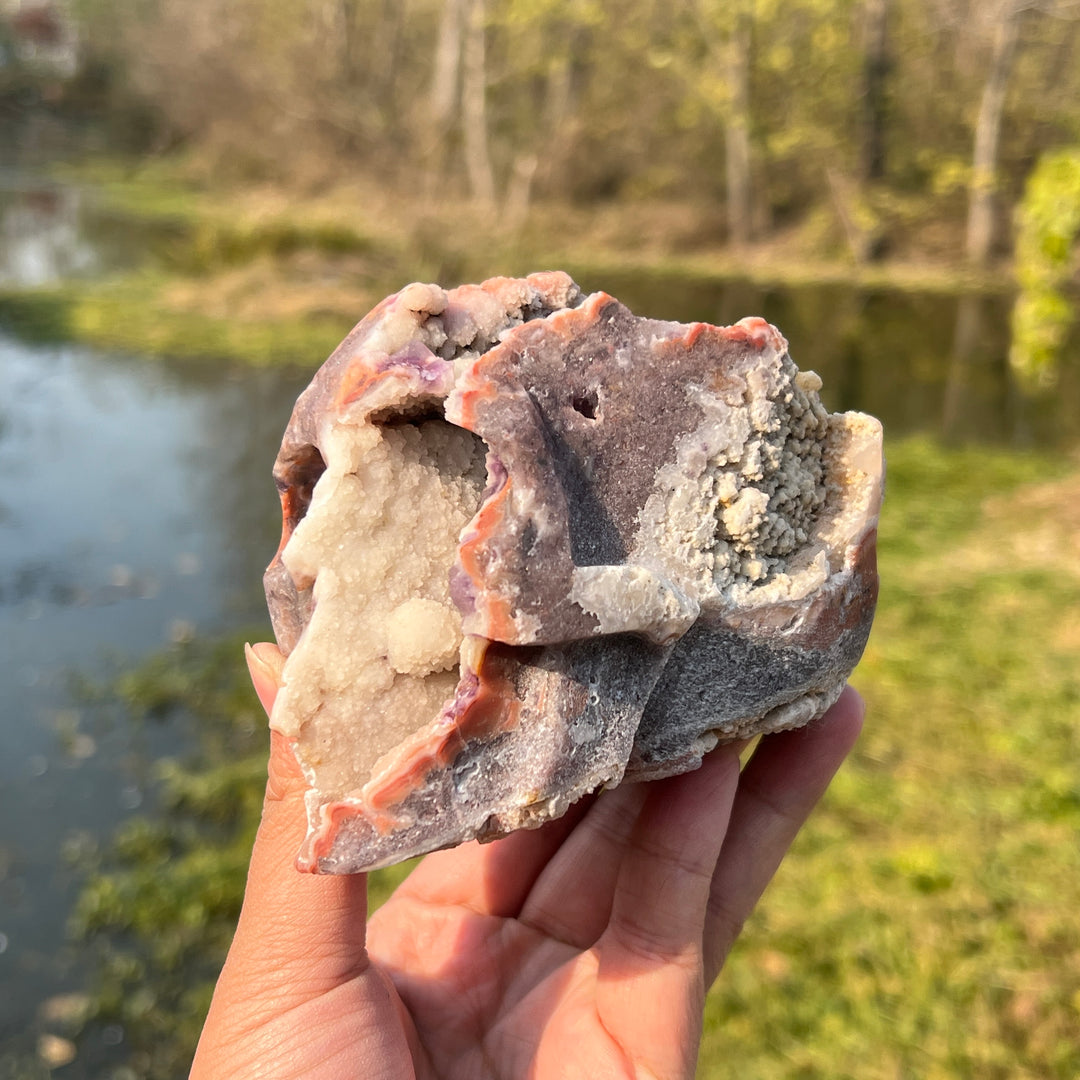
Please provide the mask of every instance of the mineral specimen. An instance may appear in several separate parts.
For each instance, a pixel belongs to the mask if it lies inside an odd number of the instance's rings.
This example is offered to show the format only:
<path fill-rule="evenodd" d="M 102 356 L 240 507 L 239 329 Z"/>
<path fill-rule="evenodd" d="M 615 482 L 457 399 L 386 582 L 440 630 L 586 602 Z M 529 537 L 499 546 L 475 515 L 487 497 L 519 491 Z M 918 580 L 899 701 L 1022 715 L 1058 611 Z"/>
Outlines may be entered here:
<path fill-rule="evenodd" d="M 604 292 L 585 296 L 565 273 L 551 272 L 453 289 L 414 283 L 381 303 L 343 341 L 296 403 L 274 470 L 283 506 L 282 543 L 265 576 L 268 601 L 279 645 L 288 658 L 270 724 L 288 738 L 308 780 L 308 834 L 297 863 L 302 870 L 342 873 L 370 869 L 438 848 L 541 824 L 598 788 L 692 770 L 717 742 L 807 724 L 833 703 L 866 644 L 876 598 L 875 539 L 883 470 L 879 422 L 858 413 L 828 415 L 819 401 L 820 378 L 795 368 L 780 332 L 756 317 L 725 327 L 641 319 Z"/>

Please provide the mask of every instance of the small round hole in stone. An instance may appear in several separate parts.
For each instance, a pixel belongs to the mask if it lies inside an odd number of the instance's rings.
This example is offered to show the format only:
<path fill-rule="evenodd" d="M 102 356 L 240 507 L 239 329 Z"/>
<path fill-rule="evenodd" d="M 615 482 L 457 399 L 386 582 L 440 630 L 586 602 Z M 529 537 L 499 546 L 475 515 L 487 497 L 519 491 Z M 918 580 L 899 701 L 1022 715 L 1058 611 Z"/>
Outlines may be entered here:
<path fill-rule="evenodd" d="M 597 393 L 594 389 L 574 394 L 571 400 L 572 408 L 586 418 L 591 420 L 596 419 L 599 402 Z"/>

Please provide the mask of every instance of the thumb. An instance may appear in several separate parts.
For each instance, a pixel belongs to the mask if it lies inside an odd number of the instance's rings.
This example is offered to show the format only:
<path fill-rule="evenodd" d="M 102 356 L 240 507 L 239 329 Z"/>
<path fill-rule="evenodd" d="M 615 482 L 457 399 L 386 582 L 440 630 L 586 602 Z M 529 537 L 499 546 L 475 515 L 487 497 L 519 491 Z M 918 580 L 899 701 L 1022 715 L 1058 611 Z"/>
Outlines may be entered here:
<path fill-rule="evenodd" d="M 245 977 L 251 977 L 251 966 L 293 990 L 287 994 L 293 1006 L 298 1003 L 293 995 L 318 996 L 367 969 L 365 938 L 367 893 L 365 875 L 338 876 L 303 874 L 295 869 L 295 859 L 306 831 L 305 780 L 287 737 L 272 731 L 265 802 L 254 846 L 239 925 L 223 978 L 231 966 L 244 968 Z M 268 714 L 277 693 L 284 659 L 275 645 L 263 643 L 244 649 L 255 690 Z"/>
<path fill-rule="evenodd" d="M 239 922 L 210 1007 L 191 1073 L 193 1078 L 256 1074 L 237 1065 L 265 1044 L 280 1047 L 288 1044 L 282 1024 L 295 1036 L 295 1016 L 310 1015 L 293 1011 L 317 1003 L 326 995 L 371 969 L 365 949 L 366 907 L 366 878 L 361 875 L 334 877 L 298 873 L 293 864 L 305 831 L 304 778 L 286 737 L 272 731 L 268 782 L 261 821 L 256 835 Z M 255 690 L 269 713 L 278 689 L 284 659 L 275 645 L 263 643 L 245 650 Z"/>
<path fill-rule="evenodd" d="M 286 737 L 272 729 L 270 755 L 268 765 L 268 781 L 263 813 L 263 826 L 267 825 L 268 817 L 272 825 L 294 832 L 306 816 L 303 811 L 297 812 L 297 805 L 303 808 L 303 794 L 307 785 L 301 769 Z M 275 644 L 263 642 L 255 645 L 245 644 L 245 658 L 254 689 L 266 713 L 270 717 L 281 682 L 285 658 Z M 276 812 L 274 805 L 278 803 L 287 803 L 288 809 L 283 813 Z"/>

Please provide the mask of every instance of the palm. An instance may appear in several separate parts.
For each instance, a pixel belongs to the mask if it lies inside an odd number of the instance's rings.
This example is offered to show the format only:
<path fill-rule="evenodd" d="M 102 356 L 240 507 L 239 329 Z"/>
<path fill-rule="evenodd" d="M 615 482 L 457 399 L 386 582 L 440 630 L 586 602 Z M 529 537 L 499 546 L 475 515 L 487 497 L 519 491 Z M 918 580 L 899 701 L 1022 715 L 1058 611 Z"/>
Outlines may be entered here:
<path fill-rule="evenodd" d="M 633 1027 L 624 1021 L 628 1010 L 637 1016 L 656 1007 L 658 1001 L 643 999 L 638 1009 L 628 1009 L 598 976 L 603 963 L 599 949 L 579 950 L 512 921 L 467 914 L 449 915 L 443 910 L 432 920 L 450 934 L 477 940 L 479 955 L 452 959 L 429 974 L 387 966 L 412 1017 L 422 1049 L 418 1074 L 466 1080 L 490 1077 L 546 1076 L 616 1077 L 637 1075 L 627 1064 L 635 1057 L 624 1044 Z M 675 1057 L 672 1067 L 651 1070 L 657 1076 L 680 1076 L 689 1074 L 688 1052 L 697 1044 L 696 1033 L 689 1047 L 656 1045 L 652 1058 L 658 1063 Z M 677 980 L 676 994 L 699 1006 L 684 1011 L 693 1017 L 700 1010 L 701 970 Z"/>
<path fill-rule="evenodd" d="M 431 857 L 370 921 L 368 947 L 372 960 L 387 972 L 411 1017 L 422 1054 L 419 1073 L 448 1078 L 502 1076 L 634 1076 L 636 1067 L 658 1077 L 690 1075 L 696 1051 L 705 981 L 702 932 L 686 933 L 676 914 L 660 932 L 646 931 L 634 912 L 675 887 L 684 896 L 696 889 L 702 914 L 708 898 L 709 876 L 670 854 L 644 849 L 640 825 L 649 789 L 629 788 L 605 795 L 601 803 L 537 834 L 525 834 L 486 848 L 469 847 Z M 734 757 L 714 761 L 698 786 L 721 785 L 734 773 Z"/>
<path fill-rule="evenodd" d="M 470 844 L 426 857 L 365 928 L 365 878 L 299 876 L 289 867 L 303 827 L 302 778 L 280 742 L 272 752 L 267 802 L 250 869 L 244 910 L 204 1031 L 191 1077 L 341 1078 L 472 1080 L 508 1077 L 691 1077 L 694 1072 L 705 990 L 801 824 L 858 735 L 862 711 L 855 694 L 847 694 L 814 729 L 765 738 L 741 776 L 734 747 L 710 753 L 700 771 L 660 782 L 622 787 L 577 805 L 562 819 L 487 845 Z M 273 678 L 253 665 L 256 688 L 268 706 L 276 689 Z"/>

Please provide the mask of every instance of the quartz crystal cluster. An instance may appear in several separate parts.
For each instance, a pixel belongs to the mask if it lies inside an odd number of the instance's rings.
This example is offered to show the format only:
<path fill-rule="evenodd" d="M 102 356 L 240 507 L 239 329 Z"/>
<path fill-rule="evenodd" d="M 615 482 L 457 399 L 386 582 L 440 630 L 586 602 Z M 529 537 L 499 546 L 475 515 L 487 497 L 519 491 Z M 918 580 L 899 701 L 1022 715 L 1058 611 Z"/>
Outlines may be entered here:
<path fill-rule="evenodd" d="M 311 871 L 354 873 L 455 843 L 540 825 L 592 790 L 692 770 L 717 742 L 804 725 L 834 702 L 867 641 L 876 598 L 875 539 L 883 472 L 880 424 L 861 413 L 827 414 L 819 399 L 820 378 L 795 367 L 781 333 L 757 317 L 726 327 L 641 319 L 605 292 L 584 296 L 567 274 L 549 272 L 452 289 L 414 283 L 380 303 L 343 341 L 296 403 L 274 470 L 283 506 L 282 543 L 265 575 L 268 603 L 286 667 L 270 724 L 286 736 L 308 780 L 308 833 L 297 865 Z"/>

